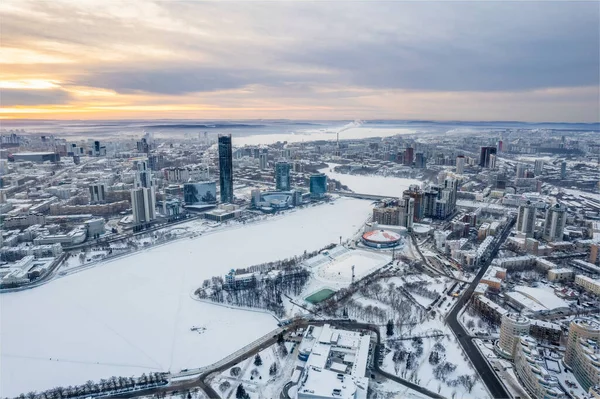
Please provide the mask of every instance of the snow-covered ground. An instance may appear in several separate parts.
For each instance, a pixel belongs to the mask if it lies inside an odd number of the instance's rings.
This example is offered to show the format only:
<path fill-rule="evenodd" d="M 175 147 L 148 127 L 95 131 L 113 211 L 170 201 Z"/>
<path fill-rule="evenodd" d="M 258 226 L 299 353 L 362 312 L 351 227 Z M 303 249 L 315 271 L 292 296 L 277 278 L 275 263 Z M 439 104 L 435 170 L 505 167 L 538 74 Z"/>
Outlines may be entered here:
<path fill-rule="evenodd" d="M 383 367 L 386 371 L 396 374 L 416 383 L 434 392 L 438 392 L 445 397 L 465 398 L 488 398 L 489 394 L 458 343 L 448 327 L 439 318 L 431 318 L 422 322 L 413 329 L 412 334 L 426 336 L 436 333 L 442 333 L 446 336 L 434 338 L 423 338 L 423 350 L 421 355 L 415 358 L 414 363 L 410 370 L 406 370 L 406 360 L 398 362 L 398 366 L 393 362 L 394 350 L 385 355 Z M 448 362 L 457 367 L 445 376 L 446 382 L 435 378 L 434 371 L 435 366 L 429 362 L 430 356 L 433 351 L 438 352 L 439 360 L 438 365 Z M 452 380 L 457 380 L 460 375 L 467 375 L 477 379 L 470 393 L 462 384 L 453 385 Z M 401 341 L 405 351 L 416 352 L 412 341 Z"/>
<path fill-rule="evenodd" d="M 358 250 L 354 250 L 345 253 L 330 262 L 319 267 L 316 275 L 318 279 L 327 282 L 339 282 L 348 284 L 352 282 L 352 267 L 354 266 L 355 279 L 359 279 L 390 262 L 392 258 L 377 253 Z"/>
<path fill-rule="evenodd" d="M 131 376 L 153 371 L 200 367 L 215 362 L 263 335 L 276 327 L 276 320 L 265 314 L 228 309 L 192 300 L 191 294 L 204 280 L 229 270 L 301 254 L 351 236 L 357 231 L 371 210 L 371 202 L 340 197 L 331 207 L 324 205 L 306 208 L 265 222 L 227 229 L 192 239 L 184 239 L 102 264 L 82 272 L 65 276 L 34 289 L 0 296 L 0 329 L 2 333 L 1 357 L 0 396 L 15 396 L 23 392 L 48 389 L 60 385 L 66 386 L 118 375 Z M 192 331 L 191 327 L 203 327 L 200 332 Z"/>
<path fill-rule="evenodd" d="M 259 352 L 259 356 L 261 360 L 262 364 L 257 366 L 255 363 L 255 357 L 253 356 L 224 371 L 210 381 L 211 386 L 224 397 L 234 397 L 238 386 L 241 384 L 252 399 L 263 399 L 278 398 L 284 386 L 290 379 L 296 364 L 300 362 L 297 357 L 297 353 L 289 353 L 292 348 L 292 343 L 285 343 L 288 354 L 284 355 L 277 343 Z M 270 369 L 274 363 L 277 371 L 273 374 L 270 373 Z"/>
<path fill-rule="evenodd" d="M 338 173 L 333 171 L 335 164 L 330 163 L 328 168 L 320 169 L 320 172 L 324 173 L 329 177 L 339 181 L 350 189 L 357 193 L 398 197 L 402 197 L 404 191 L 412 184 L 421 185 L 423 182 L 414 179 L 410 179 L 393 177 L 354 175 Z"/>

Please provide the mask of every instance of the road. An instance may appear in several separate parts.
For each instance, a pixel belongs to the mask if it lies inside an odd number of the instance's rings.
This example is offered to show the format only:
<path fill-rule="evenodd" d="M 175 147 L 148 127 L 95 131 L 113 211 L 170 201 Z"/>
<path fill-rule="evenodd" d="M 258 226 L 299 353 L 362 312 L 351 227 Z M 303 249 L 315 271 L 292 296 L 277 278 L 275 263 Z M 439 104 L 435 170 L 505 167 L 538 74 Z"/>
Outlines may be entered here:
<path fill-rule="evenodd" d="M 368 330 L 374 332 L 377 337 L 377 343 L 373 358 L 374 372 L 384 377 L 401 384 L 418 392 L 426 396 L 436 399 L 443 399 L 443 397 L 418 385 L 386 372 L 380 369 L 378 364 L 379 354 L 379 349 L 381 345 L 381 338 L 378 326 L 363 323 L 349 322 L 338 320 L 304 320 L 283 328 L 277 329 L 270 333 L 272 337 L 230 359 L 226 362 L 218 362 L 218 366 L 209 368 L 201 373 L 198 377 L 183 381 L 172 383 L 166 386 L 108 396 L 106 398 L 130 398 L 154 395 L 158 393 L 179 392 L 187 391 L 197 387 L 202 389 L 208 397 L 217 399 L 221 396 L 206 381 L 209 375 L 220 372 L 229 368 L 254 355 L 277 342 L 277 333 L 295 329 L 299 327 L 305 327 L 310 324 L 317 325 L 321 325 L 328 323 L 336 327 L 354 330 Z M 281 398 L 285 398 L 283 391 Z"/>
<path fill-rule="evenodd" d="M 502 243 L 506 240 L 511 229 L 515 222 L 514 218 L 508 223 L 499 239 L 495 242 L 495 246 L 480 269 L 473 281 L 464 292 L 446 318 L 447 323 L 457 338 L 470 360 L 474 367 L 478 372 L 487 388 L 493 398 L 508 398 L 510 397 L 502 383 L 498 379 L 489 364 L 481 354 L 472 341 L 469 335 L 458 321 L 458 314 L 470 299 L 477 285 L 487 270 L 498 251 Z"/>

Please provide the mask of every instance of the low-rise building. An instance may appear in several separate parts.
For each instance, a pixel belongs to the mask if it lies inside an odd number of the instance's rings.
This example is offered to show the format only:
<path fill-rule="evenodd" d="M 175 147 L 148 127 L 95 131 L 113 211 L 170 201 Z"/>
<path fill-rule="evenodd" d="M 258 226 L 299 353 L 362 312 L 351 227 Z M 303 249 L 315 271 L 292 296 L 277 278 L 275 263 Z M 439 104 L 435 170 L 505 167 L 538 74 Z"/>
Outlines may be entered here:
<path fill-rule="evenodd" d="M 369 355 L 370 335 L 362 333 L 338 329 L 326 324 L 321 327 L 310 325 L 305 332 L 298 351 L 298 357 L 306 363 L 300 374 L 296 399 L 329 399 L 333 398 L 350 399 L 366 399 L 369 379 L 365 375 Z"/>
<path fill-rule="evenodd" d="M 596 295 L 600 295 L 600 280 L 595 279 L 582 275 L 575 275 L 575 284 L 579 286 L 585 290 Z"/>
<path fill-rule="evenodd" d="M 550 342 L 559 342 L 562 334 L 561 326 L 555 323 L 545 321 L 541 320 L 532 320 L 530 326 L 530 335 L 538 339 L 543 340 Z"/>
<path fill-rule="evenodd" d="M 565 281 L 569 281 L 573 280 L 574 277 L 574 273 L 572 269 L 566 268 L 559 268 L 557 269 L 552 269 L 548 270 L 547 275 L 548 280 L 551 281 L 556 281 L 560 282 Z"/>
<path fill-rule="evenodd" d="M 509 311 L 500 305 L 494 302 L 488 298 L 482 295 L 479 295 L 474 298 L 473 304 L 476 310 L 477 309 L 484 319 L 489 320 L 495 323 L 501 322 L 503 316 L 509 313 Z"/>

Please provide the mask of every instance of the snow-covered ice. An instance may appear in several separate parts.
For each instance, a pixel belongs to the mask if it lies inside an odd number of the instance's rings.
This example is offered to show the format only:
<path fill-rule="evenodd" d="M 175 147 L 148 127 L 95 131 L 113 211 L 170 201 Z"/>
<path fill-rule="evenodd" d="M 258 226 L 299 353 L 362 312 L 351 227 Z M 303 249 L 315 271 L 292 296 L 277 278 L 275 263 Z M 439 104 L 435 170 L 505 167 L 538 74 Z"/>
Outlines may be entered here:
<path fill-rule="evenodd" d="M 324 205 L 306 208 L 269 221 L 227 229 L 193 239 L 187 239 L 154 248 L 99 265 L 83 272 L 65 276 L 35 289 L 0 295 L 0 329 L 2 333 L 1 357 L 0 396 L 16 396 L 22 392 L 83 383 L 115 375 L 130 376 L 154 371 L 201 367 L 217 361 L 275 328 L 277 322 L 267 314 L 229 309 L 195 301 L 190 297 L 193 290 L 201 285 L 204 279 L 225 274 L 228 270 L 297 255 L 352 236 L 361 226 L 371 209 L 371 202 L 340 197 L 332 207 Z M 191 327 L 205 327 L 205 331 L 191 331 Z"/>
<path fill-rule="evenodd" d="M 325 173 L 328 177 L 339 181 L 350 189 L 357 193 L 397 197 L 402 197 L 403 193 L 412 184 L 421 185 L 421 181 L 414 179 L 378 176 L 356 175 L 338 173 L 333 171 L 335 164 L 330 163 L 328 168 L 320 169 L 320 172 Z"/>

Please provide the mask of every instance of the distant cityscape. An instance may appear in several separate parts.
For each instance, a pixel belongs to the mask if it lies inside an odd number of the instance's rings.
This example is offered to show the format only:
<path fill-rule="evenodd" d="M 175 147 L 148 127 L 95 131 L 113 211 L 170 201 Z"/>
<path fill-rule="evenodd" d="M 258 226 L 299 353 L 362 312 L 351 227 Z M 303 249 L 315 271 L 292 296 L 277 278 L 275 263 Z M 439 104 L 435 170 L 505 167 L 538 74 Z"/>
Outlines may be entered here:
<path fill-rule="evenodd" d="M 87 352 L 85 362 L 104 362 L 104 369 L 83 368 L 70 378 L 28 386 L 24 378 L 12 378 L 2 391 L 1 397 L 58 398 L 183 396 L 189 398 L 294 398 L 303 399 L 389 397 L 600 398 L 600 130 L 506 128 L 450 130 L 444 133 L 414 133 L 373 134 L 366 138 L 344 139 L 344 132 L 362 128 L 360 120 L 348 128 L 327 127 L 331 138 L 250 145 L 236 143 L 236 132 L 199 130 L 177 138 L 148 129 L 137 136 L 86 139 L 2 129 L 0 156 L 0 291 L 16 307 L 21 299 L 66 281 L 82 281 L 94 271 L 129 283 L 136 296 L 160 296 L 165 289 L 190 306 L 205 306 L 216 314 L 194 313 L 195 322 L 182 321 L 173 341 L 185 342 L 185 352 L 193 352 L 200 343 L 223 350 L 202 364 L 153 362 L 152 372 L 111 367 L 110 353 Z M 212 332 L 231 310 L 265 316 L 265 329 L 243 334 L 240 324 L 232 345 Z M 40 333 L 37 345 L 52 348 L 52 363 L 77 362 Z M 219 239 L 215 254 L 192 252 L 213 236 Z M 194 289 L 186 291 L 160 281 L 172 273 Z M 13 334 L 1 352 L 3 362 L 19 351 Z M 218 263 L 225 252 L 241 252 L 248 258 L 225 264 Z M 238 249 L 246 242 L 267 241 L 265 247 Z M 33 381 L 46 370 L 42 362 L 31 370 Z M 20 311 L 2 320 L 9 324 Z"/>

